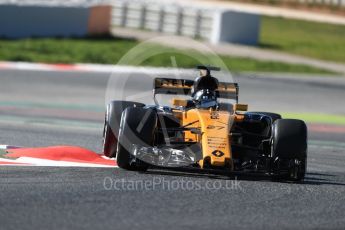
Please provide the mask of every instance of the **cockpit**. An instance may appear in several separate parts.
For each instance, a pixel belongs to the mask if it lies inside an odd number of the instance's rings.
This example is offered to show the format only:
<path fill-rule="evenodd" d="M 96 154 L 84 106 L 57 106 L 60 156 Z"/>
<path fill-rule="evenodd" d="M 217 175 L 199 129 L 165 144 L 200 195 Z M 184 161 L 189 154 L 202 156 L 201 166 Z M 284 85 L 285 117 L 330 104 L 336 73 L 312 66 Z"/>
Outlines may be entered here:
<path fill-rule="evenodd" d="M 194 83 L 191 90 L 192 94 L 192 99 L 195 104 L 196 108 L 205 108 L 205 109 L 213 107 L 215 108 L 218 106 L 218 102 L 217 91 L 219 84 L 218 80 L 216 78 L 212 77 L 210 71 L 213 70 L 219 71 L 219 68 L 213 67 L 200 66 L 196 67 L 200 70 L 200 77 L 197 78 Z"/>

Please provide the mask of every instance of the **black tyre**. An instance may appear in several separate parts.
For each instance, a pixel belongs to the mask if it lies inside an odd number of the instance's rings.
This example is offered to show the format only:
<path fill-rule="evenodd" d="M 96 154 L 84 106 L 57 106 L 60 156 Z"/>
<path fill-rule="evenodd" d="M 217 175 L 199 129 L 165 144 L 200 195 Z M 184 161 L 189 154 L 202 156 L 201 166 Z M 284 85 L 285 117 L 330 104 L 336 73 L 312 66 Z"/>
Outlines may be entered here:
<path fill-rule="evenodd" d="M 119 167 L 128 170 L 144 171 L 148 168 L 147 164 L 139 159 L 136 159 L 131 153 L 133 145 L 144 146 L 153 146 L 154 137 L 154 133 L 157 125 L 157 116 L 155 111 L 151 109 L 129 107 L 123 112 L 121 120 L 117 150 L 117 163 Z"/>
<path fill-rule="evenodd" d="M 304 179 L 306 171 L 307 163 L 307 127 L 305 123 L 301 120 L 289 119 L 280 119 L 275 121 L 272 127 L 272 146 L 273 172 L 275 179 L 285 179 L 289 180 L 300 181 Z"/>
<path fill-rule="evenodd" d="M 116 157 L 117 142 L 120 124 L 122 112 L 127 108 L 130 107 L 144 107 L 145 105 L 140 103 L 127 101 L 113 101 L 108 104 L 106 109 L 104 126 L 103 135 L 103 152 L 105 156 L 110 157 Z"/>
<path fill-rule="evenodd" d="M 254 111 L 256 112 L 248 112 L 252 114 L 257 114 L 264 115 L 270 117 L 271 117 L 272 121 L 272 123 L 276 121 L 277 120 L 282 119 L 282 116 L 279 114 L 267 112 L 258 112 Z"/>

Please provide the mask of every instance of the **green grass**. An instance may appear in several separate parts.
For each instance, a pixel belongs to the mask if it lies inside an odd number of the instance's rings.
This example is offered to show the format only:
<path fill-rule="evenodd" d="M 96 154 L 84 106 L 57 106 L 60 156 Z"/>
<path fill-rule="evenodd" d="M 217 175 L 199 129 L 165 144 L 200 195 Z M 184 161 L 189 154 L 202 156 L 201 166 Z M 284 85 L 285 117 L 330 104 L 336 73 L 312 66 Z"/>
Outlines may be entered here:
<path fill-rule="evenodd" d="M 7 159 L 12 159 L 10 158 L 6 156 L 6 155 L 9 153 L 5 150 L 0 149 L 0 158 Z"/>
<path fill-rule="evenodd" d="M 345 125 L 345 116 L 328 114 L 324 114 L 306 113 L 282 113 L 280 114 L 284 117 L 282 118 L 291 118 L 304 120 L 305 122 L 314 123 L 328 124 L 341 125 Z"/>
<path fill-rule="evenodd" d="M 262 23 L 260 39 L 261 47 L 278 50 L 320 59 L 338 62 L 345 63 L 345 25 L 334 25 L 322 23 L 288 19 L 273 17 L 262 17 Z"/>
<path fill-rule="evenodd" d="M 219 63 L 219 58 L 213 55 L 200 53 L 195 51 L 185 50 L 179 50 L 152 44 L 141 45 L 136 47 L 140 43 L 133 40 L 121 40 L 113 38 L 105 38 L 65 39 L 51 38 L 53 39 L 30 39 L 12 40 L 0 39 L 0 60 L 33 62 L 56 63 L 86 63 L 117 64 L 120 60 L 122 64 L 148 66 L 173 67 L 172 62 L 172 57 L 176 58 L 177 67 L 186 68 L 194 67 L 198 64 L 215 64 Z M 300 65 L 285 64 L 279 62 L 261 61 L 245 58 L 238 58 L 226 56 L 221 56 L 221 59 L 230 70 L 235 71 L 250 71 L 273 72 L 323 73 L 331 73 L 321 69 Z M 130 52 L 130 56 L 127 52 L 135 47 L 137 48 Z M 127 57 L 127 61 L 123 62 L 123 56 Z"/>
<path fill-rule="evenodd" d="M 74 63 L 78 62 L 101 63 L 114 63 L 114 60 L 119 60 L 123 54 L 136 45 L 136 42 L 125 40 L 115 40 L 106 38 L 104 39 L 33 39 L 11 40 L 0 40 L 0 60 L 36 62 L 57 63 Z"/>
<path fill-rule="evenodd" d="M 112 38 L 62 39 L 55 39 L 32 39 L 12 40 L 0 39 L 0 60 L 55 63 L 90 63 L 113 64 L 118 63 L 125 54 L 131 49 L 139 44 L 136 40 L 121 40 Z M 343 63 L 345 63 L 345 26 L 295 20 L 272 17 L 263 17 L 260 38 L 260 47 L 265 48 L 292 53 L 305 56 Z M 238 58 L 226 56 L 221 56 L 224 63 L 233 71 L 288 72 L 313 73 L 330 73 L 330 72 L 302 65 L 283 64 L 279 62 L 261 61 L 245 58 Z M 187 50 L 183 51 L 151 44 L 148 49 L 149 54 L 154 50 L 165 50 L 160 54 L 154 55 L 140 62 L 134 61 L 136 65 L 172 67 L 171 57 L 175 55 L 178 67 L 193 67 L 201 62 L 206 63 L 212 62 L 211 58 L 206 58 L 198 53 Z"/>
<path fill-rule="evenodd" d="M 323 0 L 321 1 L 310 1 L 290 0 L 222 0 L 224 1 L 241 2 L 257 4 L 262 4 L 272 6 L 278 6 L 294 8 L 300 8 L 304 10 L 305 10 L 307 6 L 309 9 L 325 9 L 332 10 L 329 12 L 343 12 L 344 8 L 335 4 L 333 5 L 329 4 L 325 4 Z"/>

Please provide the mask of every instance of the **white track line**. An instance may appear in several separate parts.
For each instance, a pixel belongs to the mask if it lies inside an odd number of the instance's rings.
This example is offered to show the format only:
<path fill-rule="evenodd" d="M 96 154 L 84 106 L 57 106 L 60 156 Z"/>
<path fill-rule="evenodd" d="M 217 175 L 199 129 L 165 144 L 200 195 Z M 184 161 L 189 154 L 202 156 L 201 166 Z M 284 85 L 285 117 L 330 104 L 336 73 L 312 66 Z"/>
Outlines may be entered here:
<path fill-rule="evenodd" d="M 92 64 L 50 64 L 38 63 L 16 62 L 12 62 L 0 61 L 0 69 L 15 70 L 24 70 L 45 71 L 68 72 L 101 72 L 110 73 L 114 72 L 133 73 L 154 73 L 167 74 L 171 74 L 176 72 L 176 68 L 152 67 L 147 67 L 125 66 L 114 65 Z"/>
<path fill-rule="evenodd" d="M 38 158 L 26 157 L 20 157 L 16 159 L 14 159 L 0 158 L 0 162 L 6 162 L 9 164 L 0 164 L 0 166 L 38 166 L 59 167 L 83 167 L 102 168 L 118 168 L 118 166 L 112 165 L 101 164 L 87 163 L 69 161 L 65 161 L 51 160 Z M 0 145 L 0 149 L 3 150 L 15 149 L 22 148 L 17 146 L 4 145 Z M 110 159 L 110 158 L 103 156 L 101 157 L 105 159 Z"/>
<path fill-rule="evenodd" d="M 30 164 L 34 166 L 41 166 L 60 167 L 84 167 L 103 168 L 113 168 L 118 166 L 106 165 L 101 164 L 83 163 L 75 162 L 61 161 L 49 160 L 36 158 L 26 157 L 21 157 L 16 160 L 17 163 Z"/>
<path fill-rule="evenodd" d="M 35 166 L 54 167 L 73 167 L 104 168 L 118 168 L 118 166 L 99 164 L 75 162 L 61 161 L 49 160 L 37 158 L 25 157 L 20 157 L 20 158 L 13 160 L 2 158 L 0 158 L 0 162 L 4 162 L 9 164 L 0 164 L 0 166 Z"/>

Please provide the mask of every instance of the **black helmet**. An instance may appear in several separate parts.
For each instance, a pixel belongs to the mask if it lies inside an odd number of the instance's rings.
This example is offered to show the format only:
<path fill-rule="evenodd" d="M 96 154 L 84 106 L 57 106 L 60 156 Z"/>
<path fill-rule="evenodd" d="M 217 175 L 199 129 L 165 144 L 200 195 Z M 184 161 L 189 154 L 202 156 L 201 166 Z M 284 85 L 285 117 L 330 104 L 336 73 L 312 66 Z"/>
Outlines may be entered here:
<path fill-rule="evenodd" d="M 217 97 L 215 91 L 212 91 L 208 89 L 203 89 L 196 92 L 193 97 L 193 100 L 197 108 L 208 108 L 217 106 Z"/>

